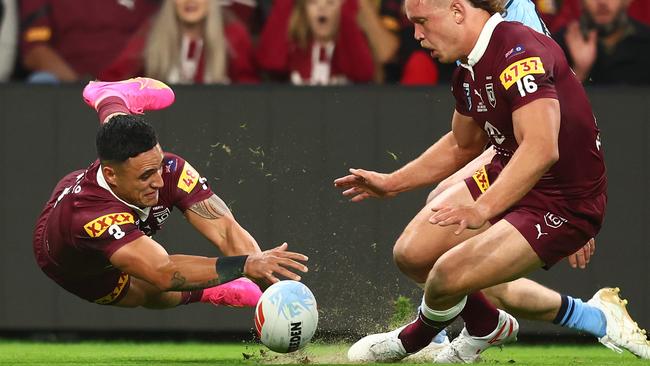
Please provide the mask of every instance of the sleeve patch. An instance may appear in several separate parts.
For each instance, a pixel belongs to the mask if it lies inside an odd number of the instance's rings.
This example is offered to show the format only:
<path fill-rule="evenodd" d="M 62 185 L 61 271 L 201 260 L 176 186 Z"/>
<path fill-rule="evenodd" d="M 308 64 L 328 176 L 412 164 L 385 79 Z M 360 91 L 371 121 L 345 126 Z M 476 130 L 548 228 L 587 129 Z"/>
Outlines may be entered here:
<path fill-rule="evenodd" d="M 191 192 L 198 182 L 200 177 L 197 171 L 187 162 L 185 162 L 183 168 L 182 173 L 178 181 L 177 186 L 182 190 L 189 194 Z"/>
<path fill-rule="evenodd" d="M 123 212 L 121 213 L 115 213 L 102 216 L 91 221 L 84 225 L 84 229 L 90 237 L 95 238 L 100 236 L 109 228 L 114 225 L 122 225 L 130 223 L 133 224 L 135 223 L 134 217 L 131 213 Z"/>
<path fill-rule="evenodd" d="M 51 28 L 43 26 L 41 27 L 34 27 L 29 29 L 25 32 L 24 39 L 27 42 L 43 42 L 51 40 Z"/>
<path fill-rule="evenodd" d="M 504 69 L 500 76 L 500 80 L 505 89 L 507 90 L 519 80 L 528 75 L 533 74 L 545 74 L 545 70 L 540 57 L 531 57 L 514 62 Z"/>

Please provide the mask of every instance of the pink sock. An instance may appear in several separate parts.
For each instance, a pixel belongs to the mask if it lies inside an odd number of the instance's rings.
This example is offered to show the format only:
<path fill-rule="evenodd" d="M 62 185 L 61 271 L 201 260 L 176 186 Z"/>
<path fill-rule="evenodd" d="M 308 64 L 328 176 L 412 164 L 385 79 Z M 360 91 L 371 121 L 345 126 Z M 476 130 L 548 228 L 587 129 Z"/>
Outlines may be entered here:
<path fill-rule="evenodd" d="M 130 114 L 125 102 L 121 98 L 114 96 L 109 96 L 99 102 L 96 107 L 96 111 L 98 112 L 99 119 L 101 124 L 105 123 L 107 117 L 113 114 L 117 113 Z"/>
<path fill-rule="evenodd" d="M 255 307 L 262 294 L 262 292 L 258 286 L 247 278 L 240 278 L 221 285 L 204 289 L 203 294 L 200 301 L 206 303 L 211 303 L 215 305 L 222 305 L 240 307 Z"/>
<path fill-rule="evenodd" d="M 465 326 L 469 334 L 476 337 L 486 336 L 495 330 L 497 326 L 499 318 L 499 313 L 495 306 L 479 291 L 472 294 L 468 295 L 467 302 L 460 315 L 465 322 Z"/>

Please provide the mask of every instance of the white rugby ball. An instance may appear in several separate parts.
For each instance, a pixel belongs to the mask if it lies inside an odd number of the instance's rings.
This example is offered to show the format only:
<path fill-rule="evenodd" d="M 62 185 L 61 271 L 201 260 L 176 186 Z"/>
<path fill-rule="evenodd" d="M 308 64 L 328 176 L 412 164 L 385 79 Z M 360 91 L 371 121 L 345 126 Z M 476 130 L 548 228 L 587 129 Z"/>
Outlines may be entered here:
<path fill-rule="evenodd" d="M 293 352 L 304 347 L 312 338 L 317 328 L 318 318 L 317 303 L 311 291 L 303 283 L 291 280 L 284 280 L 276 283 L 271 286 L 263 293 L 256 306 L 254 321 L 257 332 L 263 344 L 273 351 L 281 353 Z"/>

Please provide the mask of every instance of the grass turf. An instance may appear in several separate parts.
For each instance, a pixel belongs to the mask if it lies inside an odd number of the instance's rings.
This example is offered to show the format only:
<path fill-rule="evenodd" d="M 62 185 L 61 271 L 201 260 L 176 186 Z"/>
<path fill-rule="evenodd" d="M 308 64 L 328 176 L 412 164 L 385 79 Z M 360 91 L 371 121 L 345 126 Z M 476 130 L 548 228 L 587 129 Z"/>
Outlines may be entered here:
<path fill-rule="evenodd" d="M 332 345 L 312 344 L 304 350 L 288 355 L 281 355 L 264 351 L 263 347 L 253 344 L 156 343 L 98 342 L 64 343 L 55 343 L 0 341 L 0 365 L 89 365 L 189 365 L 193 366 L 210 365 L 305 364 L 328 364 L 332 365 L 345 363 L 346 345 Z M 545 365 L 648 365 L 648 360 L 640 360 L 628 353 L 619 355 L 599 345 L 577 346 L 555 345 L 534 346 L 513 345 L 500 349 L 490 349 L 484 353 L 484 364 Z"/>

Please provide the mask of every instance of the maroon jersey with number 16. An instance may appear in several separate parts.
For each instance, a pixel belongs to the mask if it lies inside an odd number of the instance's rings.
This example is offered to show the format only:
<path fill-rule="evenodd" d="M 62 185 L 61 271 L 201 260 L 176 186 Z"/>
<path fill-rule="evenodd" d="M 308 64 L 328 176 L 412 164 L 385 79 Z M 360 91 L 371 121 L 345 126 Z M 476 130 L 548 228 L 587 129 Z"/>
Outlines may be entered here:
<path fill-rule="evenodd" d="M 548 170 L 534 188 L 546 195 L 571 199 L 596 196 L 606 190 L 605 166 L 600 143 L 599 131 L 587 96 L 581 84 L 574 76 L 560 47 L 550 38 L 518 23 L 504 21 L 498 13 L 489 19 L 467 61 L 458 67 L 453 78 L 453 93 L 455 97 L 457 112 L 473 118 L 488 135 L 497 152 L 496 160 L 505 165 L 518 146 L 513 130 L 512 115 L 514 111 L 537 99 L 544 98 L 556 99 L 560 102 L 561 124 L 559 135 L 559 161 Z"/>
<path fill-rule="evenodd" d="M 600 141 L 600 134 L 585 91 L 571 70 L 561 49 L 552 39 L 519 23 L 504 21 L 498 13 L 487 21 L 465 63 L 458 66 L 453 79 L 453 91 L 456 101 L 456 111 L 473 119 L 487 134 L 497 153 L 490 164 L 483 167 L 465 181 L 475 200 L 496 181 L 518 147 L 514 132 L 512 115 L 515 111 L 538 99 L 549 98 L 558 100 L 561 116 L 558 144 L 559 160 L 548 170 L 528 193 L 504 212 L 490 219 L 491 224 L 504 219 L 520 232 L 547 268 L 580 248 L 599 232 L 603 221 L 606 204 L 606 173 Z M 534 121 L 518 121 L 518 123 L 541 123 Z"/>

